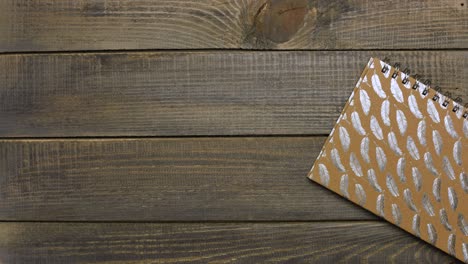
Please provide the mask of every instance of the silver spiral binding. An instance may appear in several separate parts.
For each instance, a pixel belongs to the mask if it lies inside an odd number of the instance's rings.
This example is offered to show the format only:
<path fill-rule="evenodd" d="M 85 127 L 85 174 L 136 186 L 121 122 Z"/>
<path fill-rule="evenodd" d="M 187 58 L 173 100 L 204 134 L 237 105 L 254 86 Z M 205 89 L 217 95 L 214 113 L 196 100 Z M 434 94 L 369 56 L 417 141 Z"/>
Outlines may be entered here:
<path fill-rule="evenodd" d="M 420 81 L 420 76 L 417 74 L 411 76 L 417 81 L 413 84 L 412 89 L 416 90 L 420 87 L 420 83 L 423 83 L 425 86 L 424 90 L 420 93 L 425 96 L 429 93 L 429 87 L 436 91 L 435 95 L 432 98 L 433 101 L 437 102 L 441 99 L 441 95 L 444 94 L 444 100 L 442 103 L 442 107 L 448 107 L 451 102 L 453 106 L 452 111 L 457 114 L 459 111 L 463 111 L 462 117 L 465 119 L 468 119 L 468 102 L 463 107 L 463 101 L 461 97 L 458 97 L 452 100 L 452 96 L 450 92 L 443 93 L 442 88 L 438 86 L 432 88 L 431 81 L 427 79 L 423 82 Z M 400 69 L 400 64 L 395 62 L 393 66 L 395 69 L 391 76 L 395 79 L 401 71 L 406 75 L 402 80 L 403 85 L 409 83 L 410 69 L 406 68 L 402 71 Z M 381 69 L 382 73 L 386 73 L 391 69 L 386 65 Z M 390 65 L 389 60 L 386 56 L 382 61 Z"/>

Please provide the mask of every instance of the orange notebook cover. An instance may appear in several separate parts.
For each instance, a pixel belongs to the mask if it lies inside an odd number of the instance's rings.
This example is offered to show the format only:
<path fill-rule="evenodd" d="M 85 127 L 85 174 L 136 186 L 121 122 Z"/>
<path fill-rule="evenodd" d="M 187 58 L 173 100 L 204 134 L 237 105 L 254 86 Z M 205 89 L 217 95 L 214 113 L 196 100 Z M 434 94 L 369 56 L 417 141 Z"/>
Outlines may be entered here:
<path fill-rule="evenodd" d="M 312 180 L 320 184 L 405 230 L 463 261 L 468 262 L 468 109 L 396 68 L 376 58 L 372 58 L 368 63 L 308 176 Z"/>

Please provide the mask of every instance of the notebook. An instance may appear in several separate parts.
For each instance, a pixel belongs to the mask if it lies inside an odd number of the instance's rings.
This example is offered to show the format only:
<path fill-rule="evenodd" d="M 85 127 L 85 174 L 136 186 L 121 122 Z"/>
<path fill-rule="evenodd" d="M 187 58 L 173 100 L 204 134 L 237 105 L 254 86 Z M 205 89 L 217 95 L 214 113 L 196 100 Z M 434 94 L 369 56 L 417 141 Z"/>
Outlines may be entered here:
<path fill-rule="evenodd" d="M 358 81 L 336 124 L 307 177 L 431 244 L 463 261 L 468 262 L 468 109 L 457 102 L 415 79 L 405 72 L 376 58 L 371 58 Z"/>

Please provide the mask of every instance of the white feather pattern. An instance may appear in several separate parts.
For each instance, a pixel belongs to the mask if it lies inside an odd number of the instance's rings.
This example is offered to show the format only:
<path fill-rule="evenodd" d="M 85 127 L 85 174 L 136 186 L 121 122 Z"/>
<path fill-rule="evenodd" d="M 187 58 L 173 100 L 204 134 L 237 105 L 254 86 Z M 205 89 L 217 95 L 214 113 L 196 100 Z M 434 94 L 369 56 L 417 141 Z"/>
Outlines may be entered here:
<path fill-rule="evenodd" d="M 334 147 L 331 151 L 331 158 L 332 162 L 336 168 L 343 172 L 345 171 L 345 168 L 342 163 L 341 160 L 339 153 L 339 151 L 335 148 Z"/>
<path fill-rule="evenodd" d="M 361 177 L 363 175 L 361 166 L 357 157 L 354 153 L 351 153 L 350 156 L 350 165 L 352 170 L 355 174 L 356 176 Z"/>
<path fill-rule="evenodd" d="M 408 99 L 408 102 L 410 110 L 416 118 L 420 119 L 424 117 L 423 116 L 419 109 L 416 98 L 415 96 L 411 94 Z"/>
<path fill-rule="evenodd" d="M 394 222 L 396 225 L 400 225 L 402 216 L 401 215 L 400 209 L 399 208 L 397 204 L 392 204 L 392 214 Z"/>
<path fill-rule="evenodd" d="M 388 100 L 384 100 L 382 103 L 381 110 L 381 117 L 383 121 L 383 122 L 386 126 L 390 126 L 391 122 L 390 121 L 390 102 Z"/>
<path fill-rule="evenodd" d="M 453 152 L 453 157 L 457 165 L 461 166 L 462 164 L 462 145 L 460 140 L 454 143 Z"/>
<path fill-rule="evenodd" d="M 360 92 L 360 100 L 361 106 L 365 115 L 368 115 L 370 110 L 371 104 L 371 102 L 369 96 L 365 90 L 361 89 Z"/>
<path fill-rule="evenodd" d="M 346 151 L 348 151 L 350 144 L 350 137 L 348 131 L 342 125 L 339 129 L 339 137 L 341 142 L 342 148 Z"/>
<path fill-rule="evenodd" d="M 458 199 L 455 191 L 453 187 L 448 187 L 448 199 L 451 207 L 454 211 L 457 207 L 458 203 Z"/>
<path fill-rule="evenodd" d="M 423 120 L 419 122 L 417 130 L 417 134 L 419 141 L 421 145 L 426 146 L 426 124 L 424 120 Z"/>
<path fill-rule="evenodd" d="M 464 258 L 464 262 L 467 263 L 468 263 L 468 243 L 462 243 L 462 250 Z"/>
<path fill-rule="evenodd" d="M 362 206 L 364 206 L 366 202 L 366 194 L 363 188 L 360 184 L 355 184 L 355 192 L 357 199 L 357 203 L 361 205 Z"/>
<path fill-rule="evenodd" d="M 434 197 L 436 200 L 436 201 L 440 202 L 441 200 L 440 196 L 441 182 L 440 178 L 436 178 L 433 183 L 432 190 Z"/>
<path fill-rule="evenodd" d="M 401 182 L 406 182 L 405 168 L 406 166 L 406 159 L 402 157 L 402 158 L 399 159 L 397 163 L 397 174 Z"/>
<path fill-rule="evenodd" d="M 468 194 L 468 176 L 465 172 L 461 172 L 459 178 L 460 176 L 460 181 L 462 188 L 464 191 L 464 192 Z"/>
<path fill-rule="evenodd" d="M 343 174 L 340 181 L 340 190 L 343 195 L 348 198 L 349 198 L 348 187 L 348 176 L 347 174 Z"/>
<path fill-rule="evenodd" d="M 435 151 L 437 155 L 440 155 L 442 151 L 443 145 L 443 143 L 442 138 L 440 134 L 437 130 L 433 130 L 432 137 L 433 135 L 433 142 Z"/>
<path fill-rule="evenodd" d="M 407 120 L 405 115 L 403 111 L 399 110 L 397 110 L 396 115 L 397 124 L 401 135 L 403 136 L 406 132 L 407 128 Z"/>
<path fill-rule="evenodd" d="M 391 81 L 391 92 L 396 101 L 400 102 L 398 103 L 403 103 L 404 101 L 403 95 L 401 90 L 396 80 L 392 78 Z"/>
<path fill-rule="evenodd" d="M 381 128 L 379 124 L 377 119 L 372 115 L 370 119 L 370 126 L 371 130 L 376 138 L 380 140 L 384 139 L 383 138 L 383 133 Z"/>
<path fill-rule="evenodd" d="M 361 142 L 360 148 L 361 152 L 361 155 L 363 159 L 366 163 L 370 163 L 369 150 L 369 138 L 365 137 L 364 137 Z"/>
<path fill-rule="evenodd" d="M 328 170 L 324 164 L 319 164 L 319 172 L 321 183 L 326 186 L 328 186 L 330 178 Z"/>
<path fill-rule="evenodd" d="M 381 98 L 386 98 L 387 95 L 386 94 L 383 90 L 382 87 L 379 77 L 377 74 L 374 74 L 371 79 L 372 83 L 372 86 L 377 95 Z"/>
<path fill-rule="evenodd" d="M 401 156 L 403 154 L 401 150 L 398 145 L 397 139 L 395 134 L 392 130 L 388 135 L 388 141 L 390 149 L 396 154 Z"/>
<path fill-rule="evenodd" d="M 420 172 L 417 167 L 412 167 L 412 174 L 413 182 L 417 191 L 420 191 L 422 186 L 422 176 Z"/>
<path fill-rule="evenodd" d="M 466 120 L 464 120 L 463 126 L 463 130 L 465 138 L 468 138 L 468 121 Z"/>
<path fill-rule="evenodd" d="M 444 156 L 443 161 L 443 168 L 445 173 L 449 178 L 450 180 L 454 180 L 456 179 L 454 170 L 449 160 L 446 156 Z"/>
<path fill-rule="evenodd" d="M 422 198 L 422 201 L 423 207 L 429 216 L 433 217 L 435 214 L 433 206 L 429 198 L 425 193 Z"/>
<path fill-rule="evenodd" d="M 382 192 L 382 190 L 379 184 L 374 170 L 373 169 L 369 169 L 367 172 L 368 180 L 370 185 L 378 192 Z"/>
<path fill-rule="evenodd" d="M 440 121 L 440 117 L 435 105 L 434 104 L 432 100 L 427 100 L 427 111 L 432 120 L 436 123 L 439 123 Z"/>
<path fill-rule="evenodd" d="M 384 217 L 385 216 L 384 207 L 385 200 L 384 198 L 384 194 L 379 194 L 376 201 L 376 210 L 380 216 Z"/>
<path fill-rule="evenodd" d="M 416 213 L 413 217 L 412 222 L 412 228 L 414 235 L 418 236 L 419 238 L 420 236 L 420 216 L 417 214 Z"/>
<path fill-rule="evenodd" d="M 387 174 L 386 179 L 386 184 L 387 188 L 394 197 L 398 197 L 399 195 L 398 187 L 397 186 L 393 178 L 390 174 Z"/>
<path fill-rule="evenodd" d="M 448 238 L 447 245 L 447 247 L 448 253 L 452 255 L 453 256 L 457 255 L 456 254 L 455 246 L 456 242 L 456 235 L 454 234 L 450 234 Z"/>
<path fill-rule="evenodd" d="M 457 133 L 455 128 L 454 127 L 453 122 L 450 116 L 448 115 L 446 115 L 444 119 L 444 121 L 445 127 L 447 131 L 454 139 L 458 139 L 459 137 L 458 133 Z"/>
<path fill-rule="evenodd" d="M 437 238 L 437 233 L 435 227 L 430 223 L 427 224 L 427 229 L 429 241 L 431 244 L 435 245 L 438 237 Z"/>
<path fill-rule="evenodd" d="M 414 141 L 411 136 L 408 136 L 407 139 L 407 149 L 409 153 L 414 160 L 419 160 L 420 158 L 419 152 Z"/>
<path fill-rule="evenodd" d="M 452 227 L 450 223 L 449 222 L 446 210 L 443 208 L 439 210 L 440 221 L 443 226 L 444 226 L 447 231 L 452 231 Z"/>
<path fill-rule="evenodd" d="M 351 121 L 355 130 L 362 136 L 363 136 L 367 133 L 366 132 L 362 126 L 361 121 L 361 120 L 358 113 L 357 112 L 353 112 L 351 115 Z"/>
<path fill-rule="evenodd" d="M 434 176 L 438 176 L 439 174 L 437 170 L 434 165 L 431 153 L 430 152 L 426 152 L 424 155 L 424 159 L 426 167 Z"/>
<path fill-rule="evenodd" d="M 387 159 L 385 153 L 383 149 L 377 146 L 376 149 L 376 158 L 378 166 L 381 171 L 384 171 L 387 163 Z"/>
<path fill-rule="evenodd" d="M 461 213 L 458 215 L 458 219 L 457 223 L 460 229 L 465 236 L 468 236 L 468 224 L 465 220 L 463 215 Z"/>
<path fill-rule="evenodd" d="M 415 204 L 414 204 L 411 191 L 409 189 L 405 189 L 403 192 L 403 197 L 406 204 L 410 209 L 416 212 L 417 210 Z"/>

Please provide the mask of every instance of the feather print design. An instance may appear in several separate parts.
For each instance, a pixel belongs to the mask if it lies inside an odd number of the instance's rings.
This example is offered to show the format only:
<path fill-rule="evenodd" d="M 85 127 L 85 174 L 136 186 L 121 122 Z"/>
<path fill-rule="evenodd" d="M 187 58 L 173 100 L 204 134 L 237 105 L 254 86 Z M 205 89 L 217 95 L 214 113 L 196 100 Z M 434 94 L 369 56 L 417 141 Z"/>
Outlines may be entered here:
<path fill-rule="evenodd" d="M 394 153 L 400 156 L 403 154 L 401 150 L 398 145 L 397 139 L 395 134 L 392 130 L 388 135 L 388 140 L 389 146 Z"/>
<path fill-rule="evenodd" d="M 361 89 L 360 92 L 360 100 L 362 109 L 365 115 L 367 116 L 369 113 L 371 105 L 370 99 L 368 94 L 365 90 Z"/>
<path fill-rule="evenodd" d="M 351 153 L 350 158 L 350 166 L 352 170 L 356 176 L 361 177 L 363 175 L 362 170 L 362 168 L 357 157 L 354 153 Z"/>
<path fill-rule="evenodd" d="M 342 146 L 345 151 L 348 151 L 350 144 L 350 137 L 348 132 L 345 128 L 341 126 L 339 129 L 339 136 Z"/>
<path fill-rule="evenodd" d="M 457 165 L 461 166 L 462 164 L 462 145 L 460 140 L 454 143 L 453 152 L 453 157 Z"/>
<path fill-rule="evenodd" d="M 422 176 L 420 172 L 417 167 L 412 167 L 412 174 L 413 182 L 417 191 L 420 191 L 422 186 Z"/>
<path fill-rule="evenodd" d="M 407 139 L 407 149 L 409 153 L 414 160 L 419 160 L 420 158 L 418 148 L 417 148 L 415 143 L 411 136 L 408 136 Z"/>
<path fill-rule="evenodd" d="M 391 92 L 393 96 L 397 102 L 402 103 L 404 102 L 404 98 L 401 90 L 396 80 L 392 78 L 391 81 Z"/>
<path fill-rule="evenodd" d="M 466 243 L 462 243 L 462 250 L 464 258 L 464 260 L 467 264 L 468 262 L 468 244 Z"/>
<path fill-rule="evenodd" d="M 424 194 L 422 200 L 423 207 L 429 216 L 433 217 L 435 214 L 433 206 L 431 202 L 430 201 L 429 196 L 428 198 L 427 194 Z"/>
<path fill-rule="evenodd" d="M 444 119 L 444 121 L 445 127 L 449 135 L 450 134 L 454 139 L 458 139 L 459 137 L 457 133 L 455 128 L 454 127 L 453 122 L 450 116 L 448 115 L 446 115 Z"/>
<path fill-rule="evenodd" d="M 319 164 L 319 172 L 321 183 L 326 186 L 328 186 L 329 182 L 330 179 L 328 170 L 324 164 Z"/>
<path fill-rule="evenodd" d="M 331 151 L 331 158 L 332 162 L 335 166 L 338 169 L 342 172 L 346 171 L 345 170 L 345 168 L 342 163 L 341 160 L 338 150 L 335 148 L 334 147 Z"/>
<path fill-rule="evenodd" d="M 451 180 L 455 180 L 455 173 L 453 168 L 449 160 L 446 156 L 444 156 L 443 161 L 443 168 L 445 173 L 448 177 Z"/>
<path fill-rule="evenodd" d="M 370 126 L 371 130 L 376 138 L 380 140 L 384 139 L 383 138 L 383 133 L 381 128 L 379 124 L 377 119 L 372 115 L 370 121 Z"/>
<path fill-rule="evenodd" d="M 468 231 L 466 205 L 466 198 L 468 194 L 468 157 L 466 151 L 468 144 L 468 120 L 462 116 L 466 110 L 463 105 L 450 101 L 450 105 L 443 104 L 448 98 L 437 93 L 439 100 L 433 99 L 434 91 L 429 86 L 429 94 L 421 94 L 426 87 L 421 82 L 416 90 L 411 88 L 417 83 L 412 76 L 406 84 L 401 84 L 404 74 L 398 71 L 398 78 L 391 78 L 396 69 L 384 63 L 390 69 L 383 72 L 377 59 L 374 68 L 363 74 L 353 92 L 355 98 L 350 98 L 327 142 L 327 146 L 320 151 L 318 161 L 309 176 L 314 180 L 352 201 L 370 210 L 376 214 L 463 260 L 464 252 L 468 261 Z M 461 111 L 453 112 L 451 107 L 460 106 Z"/>
<path fill-rule="evenodd" d="M 447 247 L 448 253 L 452 255 L 453 256 L 457 255 L 456 254 L 455 246 L 456 242 L 456 235 L 454 234 L 450 234 L 448 238 L 447 245 Z"/>
<path fill-rule="evenodd" d="M 382 192 L 382 190 L 379 184 L 374 170 L 373 169 L 369 169 L 367 172 L 368 180 L 370 185 L 378 192 Z"/>
<path fill-rule="evenodd" d="M 355 184 L 355 192 L 357 199 L 357 203 L 361 205 L 361 206 L 365 205 L 366 201 L 366 194 L 361 184 Z"/>
<path fill-rule="evenodd" d="M 416 213 L 413 217 L 412 224 L 412 229 L 414 234 L 418 237 L 420 237 L 420 216 L 417 214 Z"/>
<path fill-rule="evenodd" d="M 423 116 L 419 109 L 417 102 L 417 100 L 415 96 L 411 94 L 408 99 L 408 102 L 410 110 L 416 118 L 420 119 L 424 117 Z"/>
<path fill-rule="evenodd" d="M 437 130 L 433 130 L 433 140 L 434 148 L 436 152 L 436 154 L 440 156 L 441 152 L 442 152 L 443 144 L 442 138 L 440 134 Z"/>
<path fill-rule="evenodd" d="M 347 174 L 343 174 L 340 181 L 340 190 L 344 197 L 349 198 L 348 188 L 348 184 L 349 180 L 348 181 L 348 176 Z"/>
<path fill-rule="evenodd" d="M 433 100 L 427 100 L 427 111 L 429 115 L 433 121 L 433 122 L 438 123 L 440 122 L 440 117 L 435 105 L 434 104 L 432 101 Z"/>
<path fill-rule="evenodd" d="M 401 215 L 400 209 L 399 208 L 397 204 L 392 204 L 392 214 L 394 222 L 396 225 L 400 225 L 402 216 Z"/>
<path fill-rule="evenodd" d="M 351 115 L 351 121 L 354 128 L 361 136 L 364 136 L 366 133 L 365 129 L 362 126 L 360 118 L 358 113 L 357 112 L 353 112 Z"/>
<path fill-rule="evenodd" d="M 426 124 L 424 120 L 423 120 L 419 122 L 417 130 L 417 134 L 419 141 L 421 145 L 426 146 Z"/>
<path fill-rule="evenodd" d="M 384 100 L 382 103 L 381 110 L 381 117 L 383 121 L 383 122 L 386 126 L 390 126 L 391 125 L 390 118 L 390 104 L 388 100 Z"/>
<path fill-rule="evenodd" d="M 456 210 L 458 203 L 458 199 L 455 191 L 453 187 L 449 187 L 448 190 L 448 198 L 450 205 L 453 210 Z"/>
<path fill-rule="evenodd" d="M 361 155 L 363 159 L 366 163 L 370 163 L 369 150 L 369 138 L 365 137 L 364 137 L 361 142 L 360 148 L 361 152 Z"/>
<path fill-rule="evenodd" d="M 427 224 L 427 229 L 429 241 L 431 244 L 435 245 L 438 237 L 437 238 L 437 233 L 434 226 L 430 223 Z"/>
<path fill-rule="evenodd" d="M 401 182 L 406 182 L 405 168 L 406 166 L 406 159 L 404 158 L 400 158 L 397 163 L 397 174 Z"/>
<path fill-rule="evenodd" d="M 387 159 L 385 153 L 383 149 L 379 147 L 376 147 L 376 158 L 378 166 L 381 171 L 384 171 L 387 163 Z"/>
<path fill-rule="evenodd" d="M 384 198 L 384 194 L 379 194 L 377 198 L 376 205 L 376 210 L 380 216 L 384 217 L 385 216 L 384 207 L 385 200 Z"/>
<path fill-rule="evenodd" d="M 396 115 L 397 123 L 400 133 L 402 136 L 406 133 L 407 127 L 407 120 L 405 115 L 402 110 L 397 110 Z"/>
<path fill-rule="evenodd" d="M 377 95 L 381 98 L 386 98 L 387 95 L 386 94 L 382 88 L 380 80 L 377 74 L 374 74 L 371 79 L 372 85 L 372 87 Z"/>
<path fill-rule="evenodd" d="M 398 188 L 393 178 L 390 174 L 387 174 L 386 178 L 386 182 L 387 188 L 394 197 L 398 197 L 399 195 Z"/>

